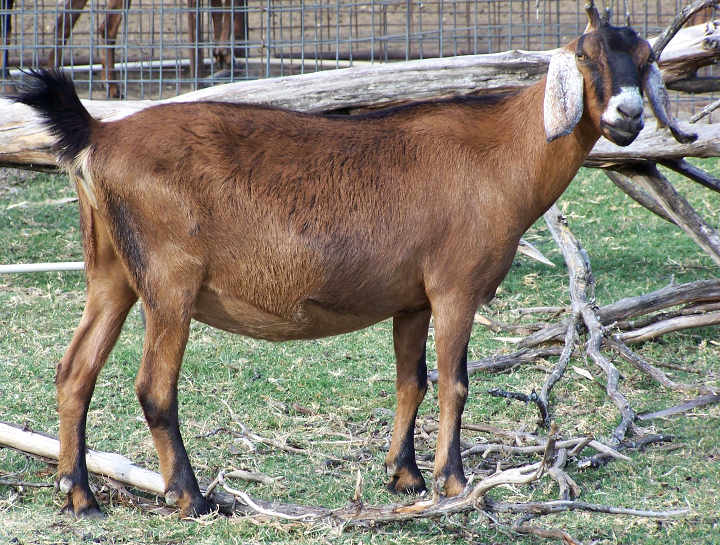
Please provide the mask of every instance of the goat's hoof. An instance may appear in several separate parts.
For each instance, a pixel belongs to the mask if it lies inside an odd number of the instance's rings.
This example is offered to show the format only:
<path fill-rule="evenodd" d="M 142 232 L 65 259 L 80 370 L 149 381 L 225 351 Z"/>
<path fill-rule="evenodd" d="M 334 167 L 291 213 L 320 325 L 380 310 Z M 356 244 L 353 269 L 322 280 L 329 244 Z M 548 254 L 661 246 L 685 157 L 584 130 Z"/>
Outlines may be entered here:
<path fill-rule="evenodd" d="M 460 495 L 464 490 L 467 481 L 464 476 L 464 475 L 460 477 L 454 474 L 447 475 L 440 475 L 435 477 L 434 488 L 435 492 L 446 497 L 452 497 Z"/>
<path fill-rule="evenodd" d="M 217 506 L 213 503 L 209 501 L 203 496 L 200 496 L 191 500 L 188 505 L 181 509 L 181 518 L 194 518 L 209 514 L 218 511 Z"/>
<path fill-rule="evenodd" d="M 409 470 L 404 469 L 393 475 L 390 481 L 387 485 L 387 489 L 394 494 L 418 494 L 427 490 L 424 479 L 418 470 L 417 474 Z"/>
<path fill-rule="evenodd" d="M 104 519 L 107 515 L 101 511 L 96 502 L 79 507 L 74 507 L 71 499 L 69 497 L 61 510 L 61 513 L 77 518 L 90 519 Z"/>
<path fill-rule="evenodd" d="M 177 485 L 173 485 L 168 488 L 165 493 L 165 500 L 168 505 L 179 508 L 181 518 L 193 518 L 208 514 L 217 511 L 217 506 L 202 495 L 199 490 L 191 492 Z"/>

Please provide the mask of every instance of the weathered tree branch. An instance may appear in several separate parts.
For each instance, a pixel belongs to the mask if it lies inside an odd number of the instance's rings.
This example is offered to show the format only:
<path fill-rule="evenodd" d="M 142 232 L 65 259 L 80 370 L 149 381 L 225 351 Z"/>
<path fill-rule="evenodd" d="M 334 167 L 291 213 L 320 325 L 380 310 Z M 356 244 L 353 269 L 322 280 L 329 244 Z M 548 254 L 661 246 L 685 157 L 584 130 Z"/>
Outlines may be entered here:
<path fill-rule="evenodd" d="M 663 51 L 685 23 L 689 20 L 692 15 L 704 9 L 718 4 L 718 0 L 696 0 L 695 2 L 682 8 L 677 14 L 673 20 L 656 39 L 653 45 L 653 52 L 656 58 L 660 58 Z"/>
<path fill-rule="evenodd" d="M 567 265 L 570 279 L 570 293 L 573 306 L 581 316 L 590 336 L 586 344 L 586 350 L 593 362 L 604 370 L 607 378 L 606 391 L 608 396 L 615 404 L 621 415 L 621 421 L 612 434 L 611 446 L 616 446 L 623 440 L 628 430 L 633 428 L 636 414 L 623 394 L 618 390 L 619 373 L 611 361 L 602 354 L 601 348 L 605 334 L 604 329 L 594 307 L 594 282 L 588 256 L 567 226 L 566 221 L 555 204 L 544 215 L 545 220 L 556 243 L 560 248 Z"/>
<path fill-rule="evenodd" d="M 649 420 L 668 417 L 687 412 L 695 408 L 707 405 L 720 403 L 720 394 L 708 394 L 696 398 L 679 405 L 654 412 L 648 413 L 642 413 L 638 415 L 638 419 L 643 420 Z"/>
<path fill-rule="evenodd" d="M 468 362 L 467 366 L 469 376 L 479 372 L 500 372 L 505 371 L 523 363 L 534 361 L 540 358 L 561 355 L 562 349 L 555 347 L 547 347 L 538 349 L 524 349 L 508 354 L 498 354 L 476 361 Z M 435 369 L 428 372 L 428 382 L 436 383 L 438 379 L 438 371 Z"/>
<path fill-rule="evenodd" d="M 204 89 L 162 101 L 83 101 L 91 114 L 101 119 L 116 119 L 161 102 L 182 102 L 209 100 L 266 104 L 306 111 L 328 112 L 383 107 L 413 100 L 447 96 L 498 92 L 530 84 L 544 77 L 552 51 L 529 52 L 510 51 L 502 53 L 420 60 L 351 68 L 262 80 L 238 82 Z M 0 101 L 0 165 L 43 170 L 55 167 L 55 157 L 51 151 L 52 137 L 40 124 L 30 108 L 4 100 Z M 701 127 L 699 141 L 693 144 L 671 145 L 674 140 L 667 132 L 646 128 L 630 148 L 608 148 L 601 140 L 598 157 L 594 151 L 588 160 L 592 163 L 616 162 L 635 153 L 647 158 L 669 158 L 718 155 L 720 126 L 710 129 Z M 720 58 L 720 51 L 708 45 L 712 39 L 720 42 L 720 29 L 707 36 L 705 24 L 680 31 L 661 56 L 660 63 L 666 82 L 687 74 L 687 65 L 710 64 Z M 617 156 L 617 149 L 623 149 L 623 156 Z M 648 156 L 648 148 L 654 151 Z"/>
<path fill-rule="evenodd" d="M 608 178 L 619 188 L 634 200 L 653 213 L 672 224 L 677 225 L 671 216 L 667 214 L 662 206 L 651 196 L 631 181 L 631 179 L 617 171 L 606 169 L 604 171 Z"/>
<path fill-rule="evenodd" d="M 655 200 L 662 208 L 666 215 L 672 218 L 673 222 L 686 232 L 713 260 L 716 264 L 720 265 L 720 234 L 707 224 L 684 197 L 678 193 L 665 176 L 661 174 L 653 163 L 647 162 L 631 165 L 625 165 L 614 168 L 621 174 L 629 178 Z"/>
<path fill-rule="evenodd" d="M 707 188 L 720 193 L 720 179 L 713 177 L 703 170 L 682 159 L 676 160 L 666 160 L 660 161 L 660 164 L 675 171 L 700 184 Z"/>

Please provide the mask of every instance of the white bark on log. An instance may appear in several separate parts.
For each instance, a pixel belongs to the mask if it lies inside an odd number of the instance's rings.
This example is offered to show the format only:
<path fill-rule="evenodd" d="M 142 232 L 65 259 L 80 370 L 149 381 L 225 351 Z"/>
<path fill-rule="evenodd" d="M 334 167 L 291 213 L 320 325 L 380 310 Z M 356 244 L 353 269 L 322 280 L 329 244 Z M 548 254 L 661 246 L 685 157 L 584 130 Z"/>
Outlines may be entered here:
<path fill-rule="evenodd" d="M 26 273 L 39 272 L 75 271 L 84 270 L 84 262 L 59 262 L 55 263 L 42 263 L 20 264 L 0 265 L 0 274 Z"/>
<path fill-rule="evenodd" d="M 419 60 L 359 67 L 277 78 L 220 85 L 186 94 L 164 101 L 108 101 L 88 100 L 83 102 L 93 116 L 105 120 L 121 118 L 146 107 L 163 102 L 183 102 L 205 100 L 266 104 L 304 111 L 327 111 L 367 107 L 381 107 L 408 101 L 436 97 L 497 91 L 531 84 L 544 76 L 552 51 L 527 52 L 509 51 L 503 53 Z M 29 107 L 0 98 L 0 165 L 43 170 L 55 167 L 55 157 L 51 152 L 52 138 Z M 720 155 L 720 126 L 697 127 L 701 135 L 697 142 L 687 145 L 678 145 L 667 132 L 646 128 L 636 142 L 628 148 L 619 148 L 602 139 L 588 160 L 597 163 L 621 161 L 625 158 L 676 158 L 688 156 L 706 157 Z M 720 41 L 720 29 L 709 35 L 705 35 L 705 24 L 681 30 L 664 52 L 660 64 L 669 80 L 687 75 L 687 66 L 710 63 L 720 57 L 720 51 L 715 47 Z"/>
<path fill-rule="evenodd" d="M 87 468 L 91 472 L 103 475 L 132 486 L 162 496 L 165 492 L 165 485 L 160 474 L 140 467 L 134 464 L 122 455 L 88 449 L 86 453 Z M 25 430 L 0 422 L 0 446 L 5 446 L 46 458 L 57 460 L 59 456 L 59 440 L 30 431 Z"/>

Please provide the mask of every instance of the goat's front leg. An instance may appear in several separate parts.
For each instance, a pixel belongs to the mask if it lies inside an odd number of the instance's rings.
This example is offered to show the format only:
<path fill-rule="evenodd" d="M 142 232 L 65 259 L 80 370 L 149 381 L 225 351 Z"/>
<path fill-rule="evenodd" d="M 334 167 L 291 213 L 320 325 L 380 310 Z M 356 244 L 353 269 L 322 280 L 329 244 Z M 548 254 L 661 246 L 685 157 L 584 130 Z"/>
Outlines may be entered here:
<path fill-rule="evenodd" d="M 85 457 L 86 443 L 86 415 L 97 377 L 116 341 L 128 312 L 137 298 L 124 278 L 124 273 L 119 264 L 115 268 L 95 276 L 93 268 L 88 270 L 88 297 L 83 316 L 66 353 L 57 367 L 56 384 L 58 403 L 60 448 L 58 470 L 58 484 L 61 491 L 67 494 L 67 500 L 62 510 L 78 516 L 96 517 L 102 514 L 89 486 Z"/>
<path fill-rule="evenodd" d="M 438 392 L 440 415 L 439 429 L 434 467 L 435 490 L 448 496 L 456 496 L 462 492 L 466 483 L 460 452 L 460 436 L 461 418 L 468 392 L 467 349 L 475 308 L 471 301 L 460 298 L 449 297 L 433 305 L 435 342 L 439 375 L 438 380 Z"/>
<path fill-rule="evenodd" d="M 146 327 L 143 360 L 136 379 L 136 391 L 152 435 L 159 459 L 161 473 L 165 481 L 167 503 L 179 505 L 183 516 L 196 516 L 211 512 L 212 506 L 202 495 L 187 455 L 179 429 L 178 414 L 177 383 L 182 360 L 189 332 L 189 303 L 185 302 L 185 308 L 159 308 L 153 305 L 145 305 Z M 173 294 L 164 300 L 180 300 L 182 296 Z"/>
<path fill-rule="evenodd" d="M 424 397 L 427 389 L 426 343 L 430 314 L 429 310 L 411 314 L 396 316 L 393 322 L 393 335 L 397 372 L 396 384 L 397 406 L 391 445 L 385 461 L 386 469 L 391 478 L 387 488 L 393 492 L 419 492 L 425 490 L 425 482 L 417 466 L 415 456 L 414 437 L 415 421 L 418 408 Z"/>

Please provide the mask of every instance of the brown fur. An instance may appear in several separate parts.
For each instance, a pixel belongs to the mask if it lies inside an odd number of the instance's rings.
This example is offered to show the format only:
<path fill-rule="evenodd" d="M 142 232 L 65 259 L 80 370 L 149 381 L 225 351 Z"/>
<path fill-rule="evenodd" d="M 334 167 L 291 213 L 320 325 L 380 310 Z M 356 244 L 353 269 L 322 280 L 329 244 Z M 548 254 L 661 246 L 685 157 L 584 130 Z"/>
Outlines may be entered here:
<path fill-rule="evenodd" d="M 412 105 L 377 114 L 345 118 L 311 115 L 269 108 L 215 103 L 160 105 L 115 122 L 93 122 L 88 151 L 76 165 L 67 165 L 78 181 L 88 273 L 88 309 L 58 372 L 62 442 L 60 474 L 78 474 L 78 447 L 84 443 L 84 414 L 97 373 L 135 296 L 142 299 L 148 320 L 143 362 L 135 385 L 160 455 L 163 476 L 186 514 L 210 509 L 200 494 L 178 431 L 176 385 L 191 317 L 228 331 L 276 341 L 321 337 L 356 330 L 392 316 L 397 364 L 398 409 L 392 443 L 386 461 L 394 491 L 419 490 L 425 486 L 414 460 L 413 432 L 416 412 L 426 389 L 424 352 L 429 316 L 433 313 L 439 374 L 440 427 L 434 473 L 438 490 L 451 496 L 461 492 L 465 483 L 460 455 L 460 419 L 468 393 L 466 362 L 468 340 L 477 306 L 490 300 L 511 264 L 520 236 L 564 191 L 601 133 L 600 117 L 609 98 L 607 48 L 594 33 L 585 38 L 586 51 L 598 51 L 592 68 L 580 67 L 585 76 L 585 110 L 573 133 L 548 143 L 544 135 L 542 106 L 545 82 L 499 99 L 453 99 Z M 77 503 L 82 507 L 87 498 L 80 482 Z M 605 90 L 598 95 L 592 81 L 599 76 Z"/>

